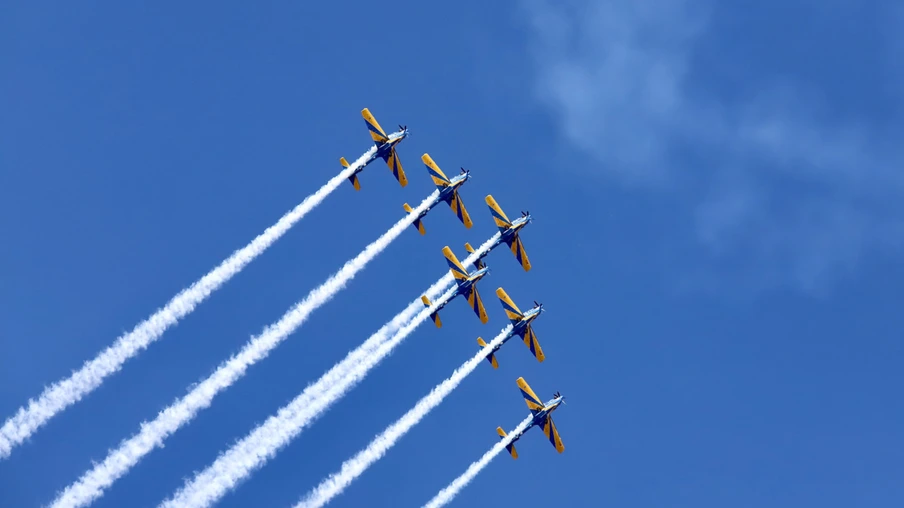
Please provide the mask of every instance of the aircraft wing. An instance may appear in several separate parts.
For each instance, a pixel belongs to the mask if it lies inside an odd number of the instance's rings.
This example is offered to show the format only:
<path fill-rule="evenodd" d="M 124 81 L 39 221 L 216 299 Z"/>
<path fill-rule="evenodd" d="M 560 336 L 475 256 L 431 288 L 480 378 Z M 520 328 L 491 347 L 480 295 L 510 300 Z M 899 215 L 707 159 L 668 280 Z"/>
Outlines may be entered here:
<path fill-rule="evenodd" d="M 513 225 L 504 213 L 501 208 L 495 200 L 492 195 L 487 195 L 485 199 L 486 202 L 489 207 L 495 223 L 500 232 L 504 232 Z"/>
<path fill-rule="evenodd" d="M 453 277 L 460 283 L 469 279 L 468 273 L 448 246 L 445 246 L 442 251 L 446 259 Z"/>
<path fill-rule="evenodd" d="M 441 189 L 450 186 L 451 182 L 429 155 L 426 153 L 422 155 L 422 161 L 427 167 L 430 175 L 437 188 Z"/>
<path fill-rule="evenodd" d="M 403 170 L 402 165 L 398 156 L 396 149 L 393 147 L 389 154 L 383 157 L 385 161 L 395 177 L 402 187 L 404 187 L 408 184 L 407 178 Z"/>
<path fill-rule="evenodd" d="M 523 314 L 517 306 L 506 293 L 502 287 L 498 287 L 496 291 L 497 296 L 500 300 L 505 311 L 507 317 L 513 325 L 522 320 Z"/>
<path fill-rule="evenodd" d="M 449 199 L 449 204 L 453 212 L 465 226 L 469 230 L 472 226 L 472 222 L 470 217 L 457 191 L 452 194 L 450 201 Z"/>
<path fill-rule="evenodd" d="M 375 144 L 379 145 L 384 143 L 389 140 L 384 131 L 378 123 L 374 116 L 370 112 L 368 108 L 364 108 L 361 112 L 370 133 Z"/>
<path fill-rule="evenodd" d="M 535 415 L 543 409 L 544 405 L 526 382 L 523 377 L 518 377 L 517 383 L 528 407 L 531 413 Z"/>
<path fill-rule="evenodd" d="M 524 343 L 539 362 L 544 362 L 545 356 L 537 340 L 536 335 L 531 326 L 527 326 L 523 338 Z"/>
<path fill-rule="evenodd" d="M 483 324 L 488 323 L 488 316 L 477 288 L 476 284 L 471 286 L 467 296 L 468 303 Z"/>
<path fill-rule="evenodd" d="M 560 454 L 564 451 L 564 446 L 551 416 L 547 416 L 542 425 L 542 429 L 547 438 Z"/>
<path fill-rule="evenodd" d="M 524 249 L 520 236 L 516 235 L 513 242 L 508 243 L 516 259 L 526 272 L 531 270 L 531 265 L 528 257 Z"/>

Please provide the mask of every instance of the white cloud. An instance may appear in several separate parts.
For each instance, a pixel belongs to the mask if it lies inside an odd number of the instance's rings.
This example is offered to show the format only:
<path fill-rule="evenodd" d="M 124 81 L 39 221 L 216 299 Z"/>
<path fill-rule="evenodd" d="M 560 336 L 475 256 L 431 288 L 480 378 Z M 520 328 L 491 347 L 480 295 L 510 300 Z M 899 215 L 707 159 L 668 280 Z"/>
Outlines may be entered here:
<path fill-rule="evenodd" d="M 837 276 L 851 273 L 865 252 L 900 248 L 904 221 L 904 171 L 898 137 L 889 134 L 888 123 L 870 122 L 868 113 L 858 119 L 842 118 L 827 102 L 822 88 L 792 76 L 760 75 L 757 82 L 770 84 L 736 91 L 730 99 L 709 97 L 705 91 L 714 88 L 705 66 L 695 64 L 695 55 L 713 23 L 718 23 L 715 6 L 677 0 L 629 0 L 552 2 L 533 0 L 524 2 L 534 38 L 530 47 L 536 63 L 537 97 L 555 113 L 563 138 L 597 160 L 600 173 L 632 188 L 648 188 L 691 194 L 689 220 L 694 221 L 697 240 L 711 260 L 741 261 L 734 267 L 757 269 L 757 286 L 790 283 L 807 291 L 818 291 Z M 685 180 L 704 183 L 699 190 L 681 183 Z M 719 56 L 734 65 L 733 55 L 727 51 Z M 686 153 L 704 164 L 688 165 Z M 763 32 L 764 40 L 776 34 Z"/>

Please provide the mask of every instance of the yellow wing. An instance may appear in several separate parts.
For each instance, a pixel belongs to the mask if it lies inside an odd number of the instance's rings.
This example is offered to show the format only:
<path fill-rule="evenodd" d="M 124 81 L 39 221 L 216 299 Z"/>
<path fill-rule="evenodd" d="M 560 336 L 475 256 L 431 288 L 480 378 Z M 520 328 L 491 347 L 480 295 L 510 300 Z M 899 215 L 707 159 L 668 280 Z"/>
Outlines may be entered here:
<path fill-rule="evenodd" d="M 538 362 L 544 362 L 545 356 L 537 340 L 536 335 L 531 326 L 527 326 L 525 334 L 523 336 L 523 341 L 533 355 L 537 358 Z"/>
<path fill-rule="evenodd" d="M 445 246 L 442 251 L 446 259 L 453 277 L 458 281 L 465 281 L 469 279 L 468 273 L 448 246 Z"/>
<path fill-rule="evenodd" d="M 395 177 L 402 187 L 406 186 L 408 182 L 401 163 L 395 148 L 392 148 L 389 155 L 385 159 L 388 166 Z"/>
<path fill-rule="evenodd" d="M 520 236 L 516 235 L 514 240 L 511 244 L 511 249 L 516 259 L 526 272 L 531 269 L 531 265 L 528 257 L 524 249 Z"/>
<path fill-rule="evenodd" d="M 456 190 L 453 194 L 449 204 L 453 212 L 465 226 L 469 230 L 472 226 L 472 222 L 470 217 L 457 191 Z"/>
<path fill-rule="evenodd" d="M 514 325 L 523 319 L 523 314 L 520 310 L 507 294 L 501 286 L 496 291 L 497 296 L 500 300 L 508 318 Z"/>
<path fill-rule="evenodd" d="M 551 416 L 547 416 L 542 426 L 543 431 L 549 441 L 556 449 L 561 454 L 564 450 L 564 446 Z"/>
<path fill-rule="evenodd" d="M 488 316 L 486 312 L 481 298 L 477 289 L 476 283 L 471 288 L 467 297 L 468 302 L 471 307 L 484 325 L 488 322 Z"/>
<path fill-rule="evenodd" d="M 520 377 L 516 380 L 518 385 L 529 409 L 534 415 L 543 409 L 544 405 L 526 382 L 523 377 Z"/>
<path fill-rule="evenodd" d="M 512 224 L 495 200 L 492 195 L 487 195 L 485 200 L 491 211 L 495 223 L 500 232 L 503 232 L 512 226 Z"/>
<path fill-rule="evenodd" d="M 428 171 L 436 186 L 441 189 L 450 185 L 451 182 L 429 155 L 426 153 L 422 155 L 422 161 L 428 167 Z"/>
<path fill-rule="evenodd" d="M 389 139 L 375 118 L 370 112 L 368 108 L 364 108 L 361 112 L 373 140 L 378 145 L 384 143 Z"/>

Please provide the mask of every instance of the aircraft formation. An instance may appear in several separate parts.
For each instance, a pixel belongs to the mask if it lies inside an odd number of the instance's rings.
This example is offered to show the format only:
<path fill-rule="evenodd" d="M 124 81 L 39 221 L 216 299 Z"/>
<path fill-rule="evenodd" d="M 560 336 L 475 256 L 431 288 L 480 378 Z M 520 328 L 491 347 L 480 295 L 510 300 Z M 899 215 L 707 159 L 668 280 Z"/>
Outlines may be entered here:
<path fill-rule="evenodd" d="M 469 273 L 447 245 L 442 251 L 456 284 L 454 295 L 438 306 L 430 315 L 437 328 L 443 327 L 438 313 L 449 301 L 461 295 L 483 324 L 488 323 L 488 316 L 476 284 L 490 271 L 482 259 L 500 244 L 506 244 L 525 271 L 530 271 L 531 265 L 520 237 L 521 230 L 533 221 L 530 213 L 522 211 L 520 217 L 510 220 L 492 195 L 486 195 L 485 200 L 499 233 L 497 240 L 475 260 L 475 270 Z M 440 194 L 418 216 L 412 225 L 422 235 L 426 234 L 422 219 L 440 202 L 445 202 L 468 230 L 473 223 L 459 194 L 460 187 L 471 178 L 469 170 L 461 168 L 459 174 L 450 180 L 432 158 L 426 153 L 420 157 Z M 545 309 L 536 300 L 533 307 L 523 313 L 500 286 L 496 293 L 512 326 L 501 342 L 487 351 L 486 358 L 494 369 L 498 368 L 497 352 L 511 337 L 519 336 L 538 362 L 543 362 L 545 357 L 531 324 Z M 551 414 L 566 402 L 558 390 L 548 402 L 542 402 L 522 376 L 516 382 L 532 416 L 529 425 L 513 437 L 505 448 L 515 460 L 518 456 L 514 444 L 526 431 L 535 426 L 541 428 L 546 438 L 560 454 L 565 450 Z M 397 145 L 410 134 L 407 126 L 399 125 L 399 131 L 388 136 L 368 109 L 364 108 L 361 112 L 369 132 L 377 148 L 376 153 L 349 178 L 355 189 L 360 190 L 357 175 L 372 161 L 382 157 L 403 188 L 408 184 L 397 151 Z M 501 440 L 509 437 L 501 426 L 496 430 Z M 431 302 L 425 294 L 421 299 L 425 307 L 431 307 Z M 481 348 L 489 348 L 481 336 L 476 341 Z M 406 202 L 402 208 L 408 213 L 413 213 L 410 205 Z M 476 251 L 467 242 L 465 248 L 470 254 Z M 343 156 L 339 161 L 345 169 L 349 165 Z"/>
<path fill-rule="evenodd" d="M 211 505 L 231 491 L 337 402 L 428 318 L 441 329 L 440 313 L 449 302 L 460 297 L 484 325 L 490 320 L 478 287 L 490 271 L 483 259 L 504 243 L 526 273 L 532 269 L 520 235 L 532 219 L 529 210 L 511 220 L 491 194 L 484 198 L 498 232 L 476 248 L 465 242 L 466 257 L 461 261 L 447 244 L 442 250 L 449 272 L 411 300 L 404 309 L 299 393 L 295 398 L 238 440 L 163 502 L 161 508 Z M 401 219 L 309 293 L 196 384 L 107 452 L 103 460 L 92 460 L 88 471 L 53 495 L 52 508 L 73 508 L 89 505 L 179 429 L 189 424 L 221 394 L 303 325 L 307 318 L 346 286 L 373 259 L 411 226 L 424 236 L 426 214 L 444 202 L 467 230 L 474 226 L 459 191 L 472 175 L 464 167 L 450 179 L 427 152 L 420 157 L 436 189 L 415 208 L 404 202 Z M 381 158 L 402 188 L 409 183 L 398 152 L 399 144 L 411 134 L 405 125 L 388 135 L 366 107 L 361 112 L 374 145 L 351 164 L 343 157 L 339 158 L 343 169 L 254 238 L 137 325 L 60 381 L 49 385 L 0 425 L 0 461 L 7 459 L 17 447 L 29 444 L 33 435 L 55 417 L 83 399 L 164 334 L 265 251 L 336 189 L 343 188 L 345 179 L 359 192 L 364 168 Z M 467 375 L 483 367 L 484 359 L 496 370 L 503 345 L 517 335 L 539 363 L 546 359 L 532 325 L 544 310 L 540 302 L 522 312 L 501 286 L 495 291 L 509 324 L 489 342 L 477 336 L 477 351 L 364 449 L 344 463 L 338 472 L 325 478 L 296 508 L 320 507 L 337 495 L 458 386 Z M 516 459 L 515 443 L 532 427 L 539 427 L 559 454 L 565 449 L 551 416 L 565 401 L 559 392 L 544 404 L 521 376 L 515 380 L 531 413 L 507 434 L 500 426 L 497 430 L 500 441 L 426 505 L 435 508 L 446 504 L 493 458 L 505 449 Z"/>

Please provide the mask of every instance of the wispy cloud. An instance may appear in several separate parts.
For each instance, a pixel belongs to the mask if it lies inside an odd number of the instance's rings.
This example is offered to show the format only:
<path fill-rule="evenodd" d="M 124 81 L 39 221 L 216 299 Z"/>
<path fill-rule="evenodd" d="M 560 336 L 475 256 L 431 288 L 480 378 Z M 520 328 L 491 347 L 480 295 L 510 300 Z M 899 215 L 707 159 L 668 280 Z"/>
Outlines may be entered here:
<path fill-rule="evenodd" d="M 524 1 L 533 39 L 530 48 L 536 64 L 536 97 L 554 113 L 563 138 L 598 162 L 585 166 L 632 189 L 647 189 L 673 194 L 692 204 L 686 213 L 708 258 L 759 270 L 756 285 L 790 284 L 809 291 L 818 291 L 838 275 L 851 274 L 865 254 L 900 249 L 904 230 L 904 157 L 898 136 L 904 121 L 885 111 L 834 102 L 838 85 L 769 68 L 761 62 L 782 57 L 763 49 L 759 64 L 734 53 L 725 33 L 727 5 L 679 0 L 573 0 L 563 3 L 544 0 Z M 753 37 L 763 43 L 782 35 L 770 27 L 747 26 L 736 38 Z M 719 82 L 719 70 L 739 67 L 749 79 Z M 874 75 L 895 76 L 893 60 L 873 57 L 868 64 L 886 68 Z M 851 85 L 862 88 L 856 94 L 869 94 L 888 87 L 862 78 Z M 758 17 L 744 13 L 744 21 L 756 25 Z M 895 34 L 875 39 L 893 45 Z M 878 23 L 873 29 L 889 31 L 889 23 Z M 821 4 L 811 9 L 838 9 L 842 7 Z M 839 68 L 835 80 L 850 78 Z M 797 23 L 788 23 L 783 30 L 796 30 Z M 826 32 L 826 43 L 838 34 Z"/>

